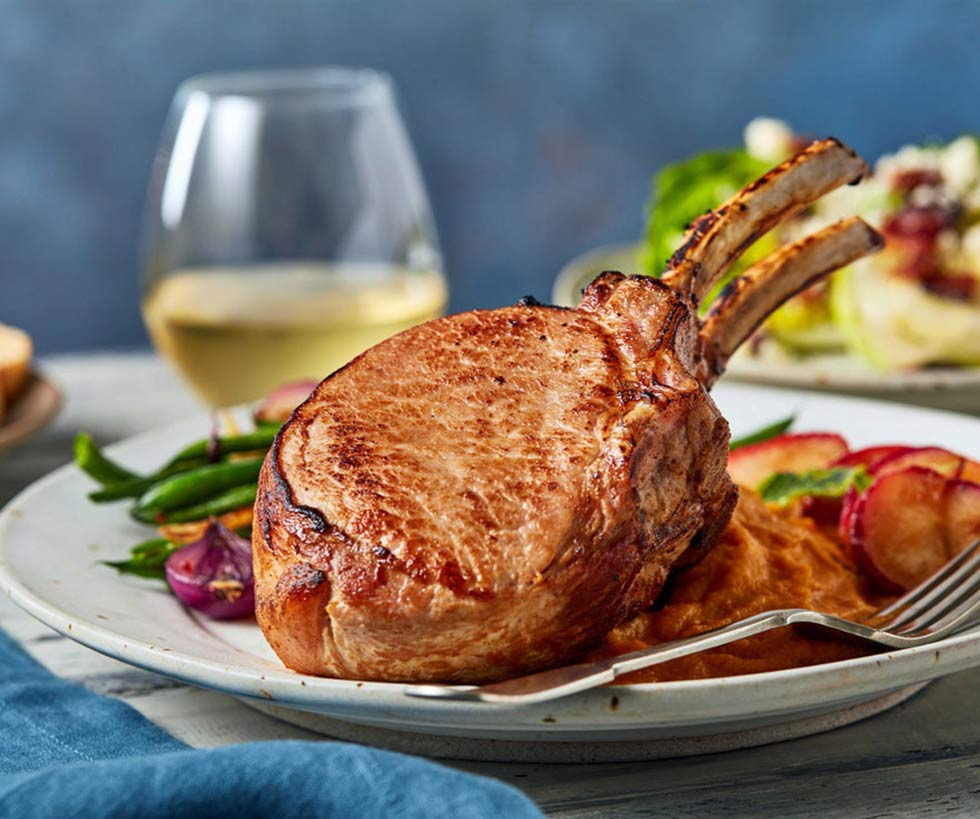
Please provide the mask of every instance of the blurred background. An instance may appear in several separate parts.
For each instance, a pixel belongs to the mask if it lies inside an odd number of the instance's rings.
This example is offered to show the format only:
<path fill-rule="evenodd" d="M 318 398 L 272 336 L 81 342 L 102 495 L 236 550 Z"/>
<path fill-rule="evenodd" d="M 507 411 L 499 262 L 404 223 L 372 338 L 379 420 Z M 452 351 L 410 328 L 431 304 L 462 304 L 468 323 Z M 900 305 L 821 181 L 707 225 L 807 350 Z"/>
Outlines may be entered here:
<path fill-rule="evenodd" d="M 908 142 L 978 130 L 978 3 L 902 0 L 759 0 L 488 2 L 473 0 L 382 0 L 301 2 L 93 0 L 0 0 L 0 320 L 29 329 L 40 353 L 149 345 L 139 313 L 139 231 L 150 168 L 170 101 L 178 84 L 189 75 L 210 71 L 333 64 L 376 67 L 392 74 L 430 193 L 451 286 L 451 310 L 507 304 L 527 293 L 547 298 L 556 272 L 569 258 L 597 244 L 640 237 L 651 175 L 661 165 L 707 147 L 738 144 L 744 124 L 759 113 L 783 117 L 804 133 L 838 135 L 870 158 Z"/>

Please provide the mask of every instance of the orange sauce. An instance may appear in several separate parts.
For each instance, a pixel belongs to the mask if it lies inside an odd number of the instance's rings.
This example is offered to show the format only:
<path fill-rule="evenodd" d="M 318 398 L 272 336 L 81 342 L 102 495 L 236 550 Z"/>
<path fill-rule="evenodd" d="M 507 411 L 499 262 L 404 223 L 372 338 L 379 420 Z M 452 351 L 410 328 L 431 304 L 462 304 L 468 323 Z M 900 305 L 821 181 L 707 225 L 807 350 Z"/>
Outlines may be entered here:
<path fill-rule="evenodd" d="M 769 609 L 802 607 L 859 620 L 867 619 L 887 600 L 874 594 L 841 543 L 811 520 L 794 510 L 769 507 L 755 494 L 743 488 L 736 510 L 722 538 L 697 565 L 676 574 L 665 592 L 665 603 L 612 630 L 591 657 L 609 656 L 693 635 Z M 767 632 L 732 644 L 633 673 L 618 680 L 627 683 L 706 678 L 785 669 L 857 657 L 875 651 L 868 644 L 839 637 L 813 627 L 788 627 Z"/>

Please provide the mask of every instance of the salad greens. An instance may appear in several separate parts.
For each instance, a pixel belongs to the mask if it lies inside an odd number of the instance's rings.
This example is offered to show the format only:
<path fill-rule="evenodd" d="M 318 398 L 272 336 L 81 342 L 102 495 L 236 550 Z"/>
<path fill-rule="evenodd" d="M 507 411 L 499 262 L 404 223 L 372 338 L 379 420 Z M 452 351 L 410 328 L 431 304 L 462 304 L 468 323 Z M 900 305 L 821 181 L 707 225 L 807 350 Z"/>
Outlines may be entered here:
<path fill-rule="evenodd" d="M 890 275 L 886 265 L 887 257 L 861 268 L 848 268 L 835 274 L 829 296 L 831 314 L 847 341 L 849 348 L 875 368 L 884 371 L 910 369 L 929 363 L 972 365 L 980 364 L 980 311 L 976 303 L 945 298 L 930 293 L 913 281 Z"/>

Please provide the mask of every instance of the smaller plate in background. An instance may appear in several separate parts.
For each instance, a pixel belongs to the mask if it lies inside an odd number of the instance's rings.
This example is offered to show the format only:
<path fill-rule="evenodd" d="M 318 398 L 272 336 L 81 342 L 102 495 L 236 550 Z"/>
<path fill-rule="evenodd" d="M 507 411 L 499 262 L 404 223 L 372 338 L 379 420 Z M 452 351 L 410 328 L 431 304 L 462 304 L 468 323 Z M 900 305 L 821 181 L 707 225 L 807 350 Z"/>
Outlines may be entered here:
<path fill-rule="evenodd" d="M 582 290 L 601 272 L 608 270 L 617 271 L 627 275 L 643 272 L 638 259 L 640 245 L 636 243 L 619 243 L 601 246 L 580 255 L 568 262 L 559 273 L 552 287 L 552 300 L 555 305 L 569 307 L 576 306 L 579 302 Z"/>
<path fill-rule="evenodd" d="M 22 392 L 15 401 L 6 408 L 6 412 L 0 420 L 0 451 L 11 448 L 42 429 L 53 420 L 62 404 L 62 393 L 55 384 L 34 370 L 30 376 Z"/>
<path fill-rule="evenodd" d="M 729 362 L 726 375 L 729 380 L 783 387 L 791 387 L 832 392 L 971 414 L 980 416 L 980 368 L 937 367 L 907 372 L 885 372 L 873 370 L 858 359 L 845 353 L 821 354 L 798 358 L 784 352 L 773 343 L 762 347 L 758 354 L 749 354 L 747 348 L 739 351 Z"/>
<path fill-rule="evenodd" d="M 738 352 L 729 363 L 723 380 L 837 393 L 980 415 L 980 368 L 954 367 L 937 367 L 904 372 L 884 372 L 873 370 L 858 358 L 845 353 L 825 354 L 797 357 L 785 352 L 774 343 L 768 343 L 756 354 L 750 354 L 747 346 Z M 602 270 L 615 270 L 628 274 L 641 272 L 638 256 L 640 245 L 636 243 L 621 243 L 602 246 L 572 259 L 560 272 L 553 285 L 552 301 L 559 306 L 573 306 L 578 303 L 582 289 Z"/>

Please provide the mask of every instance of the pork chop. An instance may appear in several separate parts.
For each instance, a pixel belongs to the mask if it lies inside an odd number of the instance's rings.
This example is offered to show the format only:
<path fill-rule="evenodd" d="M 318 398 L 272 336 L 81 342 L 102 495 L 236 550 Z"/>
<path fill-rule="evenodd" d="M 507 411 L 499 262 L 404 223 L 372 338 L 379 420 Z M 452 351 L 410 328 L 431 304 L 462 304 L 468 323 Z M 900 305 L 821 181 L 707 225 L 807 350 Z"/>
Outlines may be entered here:
<path fill-rule="evenodd" d="M 509 308 L 470 311 L 432 321 L 385 340 L 324 380 L 281 429 L 261 471 L 253 534 L 258 622 L 286 666 L 304 673 L 366 680 L 484 682 L 523 674 L 568 661 L 601 639 L 608 630 L 654 602 L 670 570 L 709 548 L 728 522 L 738 494 L 726 472 L 729 427 L 707 392 L 729 356 L 770 310 L 826 272 L 877 248 L 881 238 L 857 218 L 842 222 L 750 269 L 702 328 L 697 303 L 746 246 L 787 214 L 866 171 L 852 150 L 826 139 L 784 164 L 696 223 L 662 279 L 605 272 L 587 288 L 577 309 L 558 308 L 527 300 Z"/>

